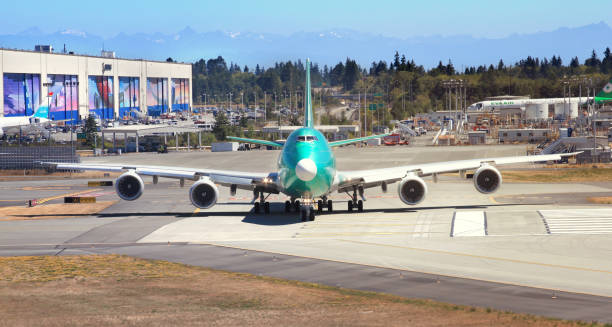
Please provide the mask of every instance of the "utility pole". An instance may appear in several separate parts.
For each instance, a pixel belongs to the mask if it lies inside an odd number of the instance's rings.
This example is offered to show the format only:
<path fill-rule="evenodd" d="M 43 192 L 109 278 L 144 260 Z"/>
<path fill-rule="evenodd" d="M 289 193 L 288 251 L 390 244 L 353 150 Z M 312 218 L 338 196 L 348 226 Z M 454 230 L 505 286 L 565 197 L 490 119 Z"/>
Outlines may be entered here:
<path fill-rule="evenodd" d="M 264 125 L 266 124 L 267 120 L 267 108 L 266 97 L 267 99 L 266 95 L 266 91 L 264 91 Z"/>

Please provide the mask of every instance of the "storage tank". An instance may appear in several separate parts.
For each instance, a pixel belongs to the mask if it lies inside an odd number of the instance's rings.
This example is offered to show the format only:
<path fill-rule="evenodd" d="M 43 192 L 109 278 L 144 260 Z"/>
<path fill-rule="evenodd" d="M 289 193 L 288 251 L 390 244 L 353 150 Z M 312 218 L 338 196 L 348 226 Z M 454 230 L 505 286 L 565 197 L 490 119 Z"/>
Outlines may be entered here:
<path fill-rule="evenodd" d="M 578 116 L 578 102 L 573 102 L 569 103 L 566 103 L 565 106 L 565 110 L 564 110 L 566 118 L 569 119 L 577 118 Z"/>
<path fill-rule="evenodd" d="M 555 103 L 554 106 L 554 119 L 563 119 L 565 116 L 565 104 L 563 103 Z"/>
<path fill-rule="evenodd" d="M 546 120 L 548 115 L 548 104 L 544 103 L 540 103 L 538 104 L 528 104 L 526 107 L 526 119 L 529 120 Z"/>

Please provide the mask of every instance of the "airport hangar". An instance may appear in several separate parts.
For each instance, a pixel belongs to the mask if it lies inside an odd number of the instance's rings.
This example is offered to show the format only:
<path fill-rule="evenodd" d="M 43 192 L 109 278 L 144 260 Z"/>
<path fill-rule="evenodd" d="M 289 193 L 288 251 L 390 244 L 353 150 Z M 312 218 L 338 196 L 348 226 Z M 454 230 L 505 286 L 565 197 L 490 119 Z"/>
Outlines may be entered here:
<path fill-rule="evenodd" d="M 19 50 L 0 48 L 0 72 L 2 76 L 0 80 L 0 117 L 21 116 L 31 115 L 40 103 L 49 103 L 49 118 L 53 120 L 65 120 L 69 123 L 82 121 L 92 113 L 99 119 L 122 119 L 131 115 L 135 117 L 137 111 L 153 116 L 158 116 L 165 112 L 190 110 L 192 106 L 192 69 L 191 64 L 133 59 L 116 58 L 114 52 L 102 51 L 101 56 L 78 55 L 73 53 L 53 53 L 52 46 L 35 46 L 37 51 Z"/>

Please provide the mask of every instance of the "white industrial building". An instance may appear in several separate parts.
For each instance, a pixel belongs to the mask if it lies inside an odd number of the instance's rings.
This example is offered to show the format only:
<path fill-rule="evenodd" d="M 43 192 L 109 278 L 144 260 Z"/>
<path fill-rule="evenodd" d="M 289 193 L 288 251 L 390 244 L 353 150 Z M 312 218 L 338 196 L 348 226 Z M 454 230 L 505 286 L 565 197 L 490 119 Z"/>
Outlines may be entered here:
<path fill-rule="evenodd" d="M 78 121 L 87 117 L 90 113 L 101 119 L 120 119 L 130 116 L 139 116 L 145 113 L 150 116 L 157 116 L 165 112 L 191 110 L 192 106 L 192 64 L 114 58 L 114 52 L 103 51 L 101 56 L 78 55 L 70 53 L 53 53 L 50 47 L 37 47 L 38 51 L 17 50 L 0 48 L 0 94 L 0 116 L 18 116 L 31 115 L 41 103 L 49 105 L 49 115 L 51 119 L 58 120 Z"/>

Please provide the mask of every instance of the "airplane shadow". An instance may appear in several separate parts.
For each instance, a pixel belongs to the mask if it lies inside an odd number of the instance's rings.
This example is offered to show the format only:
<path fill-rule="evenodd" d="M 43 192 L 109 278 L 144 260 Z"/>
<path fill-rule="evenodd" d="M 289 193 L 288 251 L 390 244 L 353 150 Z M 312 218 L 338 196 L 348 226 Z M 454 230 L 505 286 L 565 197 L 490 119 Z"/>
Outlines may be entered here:
<path fill-rule="evenodd" d="M 210 218 L 233 217 L 242 215 L 237 211 L 209 211 L 203 210 L 196 213 L 190 212 L 119 212 L 91 214 L 58 214 L 14 215 L 17 217 L 27 218 L 42 217 L 52 218 L 57 217 L 90 217 L 103 219 L 110 218 L 125 218 L 139 216 L 152 217 L 187 218 L 206 217 Z M 256 214 L 253 209 L 246 213 L 241 222 L 245 223 L 266 226 L 281 226 L 302 223 L 299 212 L 284 212 L 284 203 L 278 203 L 270 202 L 271 214 L 260 213 Z M 421 211 L 445 209 L 465 210 L 466 209 L 479 209 L 483 210 L 488 208 L 532 205 L 534 204 L 514 203 L 504 203 L 506 204 L 470 205 L 462 205 L 415 207 L 394 208 L 376 209 L 364 209 L 362 213 L 412 213 Z M 347 214 L 349 210 L 345 209 L 338 210 L 336 205 L 336 209 L 332 212 L 324 211 L 316 214 L 319 216 L 325 216 L 339 214 Z M 334 203 L 347 203 L 344 201 L 337 201 Z M 355 209 L 352 213 L 358 213 Z"/>

